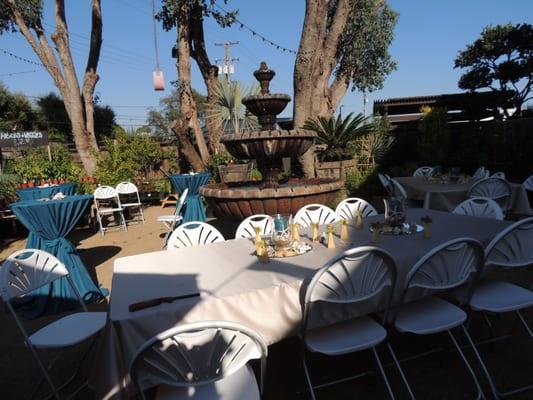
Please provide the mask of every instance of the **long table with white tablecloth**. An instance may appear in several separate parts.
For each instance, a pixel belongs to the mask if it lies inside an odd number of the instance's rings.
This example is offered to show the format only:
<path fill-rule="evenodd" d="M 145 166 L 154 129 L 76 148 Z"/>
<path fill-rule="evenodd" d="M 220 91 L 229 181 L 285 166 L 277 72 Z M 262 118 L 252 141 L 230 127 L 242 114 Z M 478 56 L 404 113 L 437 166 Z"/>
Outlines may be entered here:
<path fill-rule="evenodd" d="M 97 390 L 98 398 L 121 398 L 133 389 L 129 382 L 128 367 L 134 353 L 146 340 L 160 332 L 179 324 L 203 320 L 227 320 L 241 323 L 255 329 L 271 344 L 295 334 L 300 325 L 302 286 L 327 260 L 349 248 L 370 244 L 369 224 L 373 221 L 383 221 L 383 215 L 366 218 L 364 230 L 356 230 L 352 223 L 349 228 L 350 239 L 342 244 L 337 236 L 336 249 L 329 249 L 322 244 L 313 243 L 313 249 L 308 253 L 290 258 L 272 259 L 266 264 L 260 263 L 255 255 L 253 241 L 246 239 L 233 240 L 201 246 L 149 253 L 117 259 L 114 266 L 109 322 L 105 330 L 90 384 Z M 433 220 L 433 236 L 427 240 L 421 233 L 397 236 L 381 236 L 379 246 L 392 254 L 397 264 L 399 285 L 403 282 L 409 269 L 419 257 L 437 245 L 457 237 L 473 237 L 486 244 L 510 222 L 470 217 L 430 210 L 412 209 L 407 211 L 407 221 L 420 223 L 421 216 L 429 215 Z M 129 304 L 160 297 L 186 295 L 200 292 L 200 297 L 184 299 L 133 312 L 128 311 Z M 342 317 L 329 311 L 322 314 L 320 324 L 332 323 Z M 370 304 L 362 313 L 377 311 L 381 304 Z"/>

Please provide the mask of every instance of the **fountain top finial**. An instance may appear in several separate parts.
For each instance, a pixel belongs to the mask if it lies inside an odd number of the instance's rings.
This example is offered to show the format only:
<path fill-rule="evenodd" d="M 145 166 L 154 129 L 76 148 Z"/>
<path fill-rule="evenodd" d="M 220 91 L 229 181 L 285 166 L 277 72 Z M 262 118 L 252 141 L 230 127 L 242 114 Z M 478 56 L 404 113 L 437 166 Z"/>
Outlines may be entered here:
<path fill-rule="evenodd" d="M 270 82 L 275 75 L 275 71 L 268 68 L 266 61 L 262 61 L 258 70 L 254 71 L 255 78 L 259 81 L 261 88 L 261 94 L 266 95 L 270 94 L 269 87 Z"/>

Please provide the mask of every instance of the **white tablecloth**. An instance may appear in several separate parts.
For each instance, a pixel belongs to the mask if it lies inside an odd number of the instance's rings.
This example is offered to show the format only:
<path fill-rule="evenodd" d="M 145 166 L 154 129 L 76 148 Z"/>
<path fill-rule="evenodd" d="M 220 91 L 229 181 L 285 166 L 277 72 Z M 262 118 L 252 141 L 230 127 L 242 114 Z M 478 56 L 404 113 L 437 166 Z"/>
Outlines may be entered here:
<path fill-rule="evenodd" d="M 256 330 L 271 344 L 294 334 L 300 326 L 302 283 L 328 260 L 348 248 L 370 244 L 371 235 L 367 225 L 372 221 L 383 220 L 382 215 L 366 220 L 364 231 L 350 227 L 350 244 L 330 250 L 321 244 L 313 244 L 313 250 L 305 255 L 281 259 L 273 259 L 267 264 L 261 264 L 253 254 L 255 246 L 248 239 L 230 240 L 205 246 L 156 252 L 121 258 L 115 261 L 110 308 L 109 322 L 105 329 L 91 383 L 100 398 L 122 397 L 132 387 L 128 383 L 128 367 L 134 352 L 149 338 L 178 324 L 203 320 L 227 320 L 242 323 Z M 398 283 L 402 283 L 410 268 L 420 256 L 439 244 L 456 237 L 473 237 L 487 244 L 508 222 L 482 218 L 475 218 L 429 210 L 413 209 L 408 211 L 407 220 L 420 222 L 421 217 L 429 214 L 433 219 L 433 237 L 427 240 L 420 234 L 405 236 L 381 236 L 379 246 L 389 251 L 396 259 L 398 270 Z M 128 305 L 144 300 L 167 296 L 178 296 L 200 291 L 202 297 L 182 300 L 135 312 L 128 312 Z M 322 312 L 320 324 L 330 323 L 344 317 L 343 313 L 337 315 L 330 310 Z M 356 313 L 366 313 L 379 310 L 380 304 L 374 303 Z"/>

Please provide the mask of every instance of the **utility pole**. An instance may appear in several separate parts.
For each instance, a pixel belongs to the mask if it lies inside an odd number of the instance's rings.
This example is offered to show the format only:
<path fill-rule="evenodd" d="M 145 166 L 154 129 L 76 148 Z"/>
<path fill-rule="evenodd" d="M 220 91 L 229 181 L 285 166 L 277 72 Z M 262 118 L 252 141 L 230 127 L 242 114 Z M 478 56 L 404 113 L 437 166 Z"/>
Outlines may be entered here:
<path fill-rule="evenodd" d="M 223 43 L 215 43 L 215 46 L 221 46 L 225 48 L 225 59 L 217 59 L 216 62 L 224 61 L 224 65 L 219 65 L 219 74 L 221 73 L 226 75 L 226 81 L 230 82 L 230 74 L 234 74 L 234 66 L 231 62 L 239 61 L 239 58 L 230 58 L 230 50 L 231 46 L 239 44 L 239 41 L 231 42 L 233 41 L 227 41 Z"/>

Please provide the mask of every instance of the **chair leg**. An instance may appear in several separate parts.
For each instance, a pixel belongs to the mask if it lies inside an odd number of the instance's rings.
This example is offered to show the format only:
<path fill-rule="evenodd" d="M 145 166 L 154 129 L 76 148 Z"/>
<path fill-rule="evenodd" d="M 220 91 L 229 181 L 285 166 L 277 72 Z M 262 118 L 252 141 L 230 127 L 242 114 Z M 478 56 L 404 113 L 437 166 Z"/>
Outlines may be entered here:
<path fill-rule="evenodd" d="M 390 400 L 395 400 L 395 396 L 394 395 L 388 379 L 379 356 L 375 347 L 372 347 L 372 351 L 377 365 L 382 377 L 387 389 L 389 396 Z"/>
<path fill-rule="evenodd" d="M 523 317 L 520 311 L 516 309 L 516 313 L 519 319 L 529 335 L 532 340 L 533 338 L 533 333 L 531 329 Z"/>
<path fill-rule="evenodd" d="M 100 233 L 103 235 L 101 236 L 105 235 L 105 230 L 103 226 L 102 219 L 102 217 L 98 211 L 97 212 L 97 218 L 100 228 Z"/>
<path fill-rule="evenodd" d="M 127 231 L 127 227 L 125 219 L 123 212 L 120 212 L 121 226 L 122 224 L 123 230 Z"/>
<path fill-rule="evenodd" d="M 478 394 L 477 398 L 485 399 L 485 396 L 482 390 L 479 382 L 476 375 L 457 342 L 451 330 L 447 330 L 447 332 L 455 347 L 463 361 L 463 362 L 469 371 L 474 382 L 476 386 Z M 463 325 L 461 325 L 465 331 L 467 331 L 466 330 Z"/>
<path fill-rule="evenodd" d="M 145 224 L 144 214 L 143 212 L 143 208 L 141 204 L 139 207 L 139 209 L 141 217 L 142 223 Z"/>
<path fill-rule="evenodd" d="M 57 400 L 61 400 L 61 399 L 57 390 L 48 372 L 46 367 L 45 367 L 37 353 L 36 349 L 31 345 L 29 345 L 30 350 L 32 353 L 39 367 L 40 368 L 45 380 L 46 380 L 53 394 L 53 397 Z"/>
<path fill-rule="evenodd" d="M 392 347 L 388 341 L 387 341 L 386 345 L 393 359 L 393 361 L 396 367 L 400 374 L 402 380 L 407 389 L 411 399 L 414 400 L 416 399 L 412 390 L 408 382 L 404 372 L 397 358 L 395 353 L 392 348 Z"/>
<path fill-rule="evenodd" d="M 305 350 L 306 349 L 302 349 L 302 361 L 307 384 L 311 397 L 312 400 L 316 400 L 315 393 L 314 395 L 313 385 L 311 381 L 310 374 L 306 363 Z"/>

